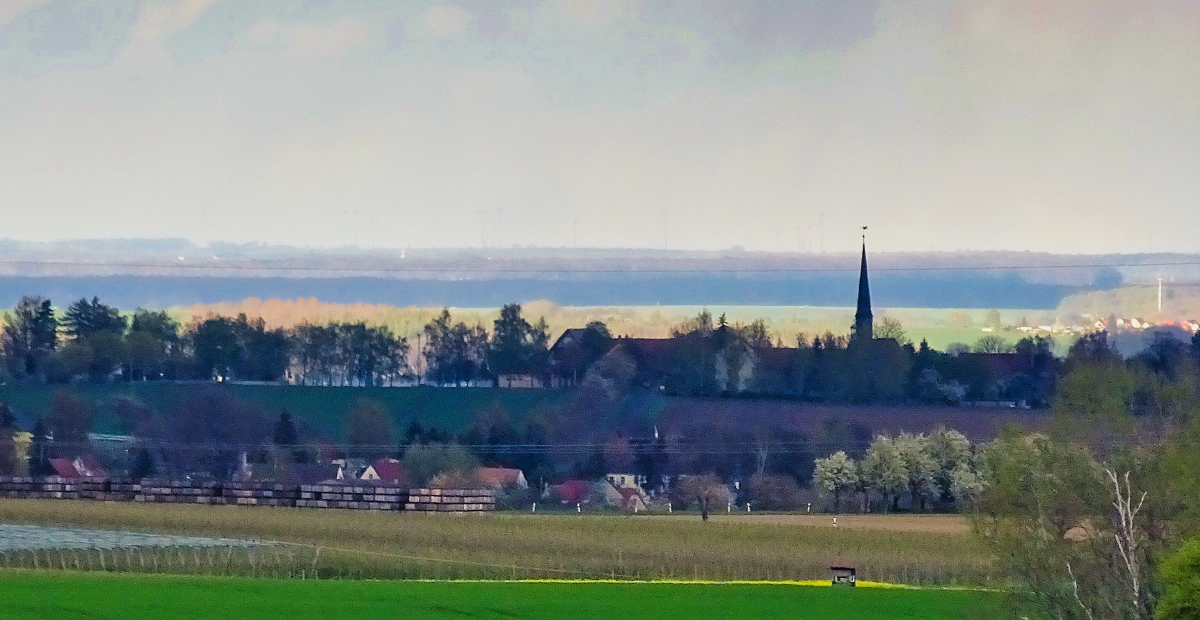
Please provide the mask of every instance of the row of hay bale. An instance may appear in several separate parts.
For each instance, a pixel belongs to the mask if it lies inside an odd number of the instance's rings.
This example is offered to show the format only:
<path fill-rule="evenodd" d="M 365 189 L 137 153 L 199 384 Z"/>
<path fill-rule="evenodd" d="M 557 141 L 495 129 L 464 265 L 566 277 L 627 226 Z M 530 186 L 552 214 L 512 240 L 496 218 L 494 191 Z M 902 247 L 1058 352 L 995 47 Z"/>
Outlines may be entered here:
<path fill-rule="evenodd" d="M 140 493 L 140 485 L 132 481 L 124 480 L 66 478 L 57 476 L 32 477 L 0 476 L 0 497 L 11 498 L 46 499 L 90 499 L 106 501 L 131 501 Z"/>
<path fill-rule="evenodd" d="M 301 485 L 299 489 L 299 497 L 296 502 L 296 506 L 301 507 L 399 511 L 403 509 L 411 491 L 405 488 L 377 485 L 320 484 L 316 485 Z"/>
<path fill-rule="evenodd" d="M 411 489 L 408 494 L 408 500 L 404 507 L 405 511 L 430 512 L 478 512 L 495 510 L 495 497 L 494 492 L 487 490 L 416 489 Z"/>
<path fill-rule="evenodd" d="M 412 489 L 378 485 L 342 484 L 297 485 L 266 482 L 225 482 L 155 479 L 137 481 L 114 479 L 75 479 L 56 477 L 24 477 L 0 476 L 0 497 L 30 499 L 88 499 L 108 501 L 132 501 L 148 503 L 180 503 L 222 505 L 253 505 L 395 511 L 440 512 L 477 512 L 494 510 L 496 497 L 491 490 Z"/>

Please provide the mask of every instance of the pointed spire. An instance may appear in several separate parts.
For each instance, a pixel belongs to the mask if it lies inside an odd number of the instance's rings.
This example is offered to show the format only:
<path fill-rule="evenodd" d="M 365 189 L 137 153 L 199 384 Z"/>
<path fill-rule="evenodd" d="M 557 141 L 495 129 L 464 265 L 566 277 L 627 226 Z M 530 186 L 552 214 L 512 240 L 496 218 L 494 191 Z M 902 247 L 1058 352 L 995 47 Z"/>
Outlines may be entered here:
<path fill-rule="evenodd" d="M 864 337 L 868 339 L 873 338 L 873 317 L 871 306 L 865 238 L 866 225 L 864 228 L 859 285 L 858 292 L 857 307 L 855 316 L 854 337 L 859 338 Z"/>

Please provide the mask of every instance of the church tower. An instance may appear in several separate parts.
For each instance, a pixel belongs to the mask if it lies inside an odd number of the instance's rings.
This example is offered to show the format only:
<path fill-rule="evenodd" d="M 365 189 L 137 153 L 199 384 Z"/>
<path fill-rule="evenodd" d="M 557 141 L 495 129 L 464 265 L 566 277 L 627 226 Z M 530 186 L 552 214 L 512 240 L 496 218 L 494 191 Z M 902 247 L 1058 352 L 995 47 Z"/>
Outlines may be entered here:
<path fill-rule="evenodd" d="M 858 291 L 857 308 L 855 316 L 855 322 L 852 337 L 854 339 L 864 338 L 870 340 L 873 336 L 873 316 L 871 307 L 866 250 L 865 245 L 865 233 L 864 233 L 862 251 L 859 286 Z M 865 232 L 867 227 L 862 227 Z"/>

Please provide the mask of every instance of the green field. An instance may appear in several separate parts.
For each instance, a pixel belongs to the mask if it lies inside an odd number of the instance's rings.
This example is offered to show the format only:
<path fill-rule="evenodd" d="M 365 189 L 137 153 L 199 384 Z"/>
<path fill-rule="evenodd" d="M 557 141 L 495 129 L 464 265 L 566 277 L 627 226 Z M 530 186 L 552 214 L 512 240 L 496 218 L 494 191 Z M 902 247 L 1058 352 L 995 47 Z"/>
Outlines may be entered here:
<path fill-rule="evenodd" d="M 827 517 L 796 515 L 721 515 L 703 523 L 697 515 L 647 516 L 505 513 L 466 515 L 439 515 L 281 508 L 0 499 L 0 523 L 59 525 L 276 541 L 298 544 L 293 565 L 272 551 L 267 575 L 310 573 L 314 568 L 322 578 L 441 579 L 586 578 L 788 581 L 824 580 L 833 561 L 858 567 L 860 579 L 916 585 L 987 585 L 992 563 L 970 535 L 963 518 L 954 516 L 873 515 L 845 516 L 834 529 Z M 162 564 L 162 570 L 205 571 L 214 559 L 189 553 Z M 117 557 L 121 564 L 140 571 L 138 558 Z M 54 556 L 49 561 L 55 565 L 74 565 L 75 560 Z M 319 562 L 311 565 L 312 549 L 320 547 Z M 28 560 L 10 566 L 34 567 Z"/>
<path fill-rule="evenodd" d="M 345 428 L 344 417 L 362 399 L 377 401 L 389 410 L 401 431 L 412 421 L 444 430 L 456 431 L 469 425 L 473 415 L 484 408 L 501 408 L 517 421 L 529 414 L 546 410 L 564 401 L 569 393 L 563 390 L 501 390 L 489 388 L 356 388 L 273 385 L 226 385 L 221 387 L 251 405 L 259 407 L 273 417 L 285 409 L 317 433 L 340 441 Z M 131 396 L 159 411 L 169 411 L 199 385 L 146 382 L 145 383 L 79 384 L 66 388 L 98 404 L 95 431 L 103 433 L 127 433 L 111 409 L 104 406 L 106 400 L 118 396 Z M 17 410 L 35 416 L 45 414 L 57 387 L 33 384 L 0 385 L 0 401 L 6 402 Z"/>
<path fill-rule="evenodd" d="M 476 583 L 301 581 L 231 578 L 22 572 L 0 572 L 0 612 L 6 620 L 68 619 L 73 618 L 144 620 L 191 618 L 201 620 L 286 618 L 292 620 L 347 618 L 355 620 L 402 618 L 440 619 L 457 618 L 558 619 L 564 618 L 649 619 L 683 619 L 720 618 L 830 620 L 949 620 L 999 617 L 1003 611 L 1000 596 L 966 591 L 810 587 L 782 585 L 602 583 Z"/>

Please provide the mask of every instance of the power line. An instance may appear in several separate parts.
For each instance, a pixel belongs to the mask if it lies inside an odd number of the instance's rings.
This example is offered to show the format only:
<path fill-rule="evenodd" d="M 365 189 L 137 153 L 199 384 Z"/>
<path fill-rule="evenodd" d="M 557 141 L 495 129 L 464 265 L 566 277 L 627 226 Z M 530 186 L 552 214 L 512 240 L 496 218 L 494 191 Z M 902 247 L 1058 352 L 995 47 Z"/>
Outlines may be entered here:
<path fill-rule="evenodd" d="M 582 274 L 703 274 L 724 273 L 728 274 L 795 273 L 855 273 L 859 267 L 844 267 L 682 268 L 640 267 L 625 268 L 523 267 L 485 267 L 481 266 L 445 267 L 438 266 L 393 268 L 295 266 L 281 265 L 230 265 L 182 263 L 106 262 L 80 261 L 11 261 L 0 261 L 0 267 L 52 268 L 63 267 L 109 269 L 147 269 L 171 271 L 235 271 L 258 272 L 394 274 L 451 273 Z M 899 267 L 872 267 L 871 272 L 948 272 L 1025 271 L 1080 269 L 1200 266 L 1200 261 L 1177 261 L 1171 262 L 1050 264 L 1040 265 L 978 265 Z"/>

